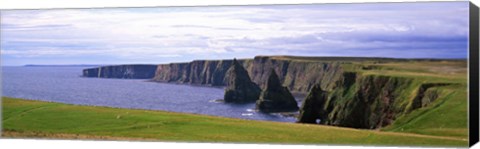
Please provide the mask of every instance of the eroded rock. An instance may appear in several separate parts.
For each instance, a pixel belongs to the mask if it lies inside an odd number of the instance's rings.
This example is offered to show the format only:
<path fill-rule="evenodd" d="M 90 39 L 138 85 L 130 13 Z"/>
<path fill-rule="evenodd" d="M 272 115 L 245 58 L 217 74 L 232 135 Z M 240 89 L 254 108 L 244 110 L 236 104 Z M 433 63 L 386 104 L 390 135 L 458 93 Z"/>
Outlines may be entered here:
<path fill-rule="evenodd" d="M 229 103 L 242 103 L 255 102 L 258 98 L 260 94 L 261 90 L 254 82 L 252 82 L 248 74 L 248 73 L 243 67 L 236 59 L 234 59 L 232 64 L 228 70 L 227 71 L 225 77 L 225 81 L 227 85 L 225 89 L 224 100 Z"/>
<path fill-rule="evenodd" d="M 261 93 L 260 97 L 256 104 L 256 108 L 261 111 L 264 112 L 285 112 L 296 111 L 299 109 L 297 103 L 295 99 L 288 89 L 287 87 L 282 86 L 278 77 L 275 71 L 275 70 L 272 69 L 269 77 L 267 81 L 267 85 L 265 89 Z"/>
<path fill-rule="evenodd" d="M 299 117 L 298 118 L 298 122 L 302 123 L 306 123 L 319 124 L 323 118 L 325 120 L 328 115 L 328 114 L 324 107 L 328 99 L 328 93 L 322 89 L 320 84 L 316 84 L 310 91 L 302 104 Z"/>

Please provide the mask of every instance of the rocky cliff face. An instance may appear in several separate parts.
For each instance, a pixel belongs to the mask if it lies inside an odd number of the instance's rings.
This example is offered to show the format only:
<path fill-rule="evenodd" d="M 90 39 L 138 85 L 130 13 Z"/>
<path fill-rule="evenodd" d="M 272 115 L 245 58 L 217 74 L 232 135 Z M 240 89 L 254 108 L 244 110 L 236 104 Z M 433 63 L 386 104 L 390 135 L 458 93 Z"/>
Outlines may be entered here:
<path fill-rule="evenodd" d="M 297 105 L 297 102 L 293 96 L 288 89 L 281 84 L 279 79 L 277 75 L 273 69 L 272 69 L 269 75 L 269 77 L 267 81 L 267 85 L 263 91 L 262 91 L 259 99 L 256 104 L 256 108 L 261 111 L 264 112 L 285 112 L 296 111 L 299 109 Z"/>
<path fill-rule="evenodd" d="M 320 83 L 323 87 L 327 88 L 331 88 L 334 84 L 335 80 L 339 79 L 339 75 L 341 75 L 342 70 L 338 62 L 330 62 L 308 61 L 287 60 L 283 59 L 277 59 L 269 57 L 259 57 L 254 58 L 250 72 L 253 81 L 257 83 L 260 87 L 265 88 L 269 73 L 270 69 L 274 69 L 283 85 L 287 87 L 294 92 L 306 93 L 316 84 Z"/>
<path fill-rule="evenodd" d="M 151 79 L 155 81 L 186 84 L 191 84 L 213 86 L 226 86 L 227 84 L 224 79 L 227 71 L 233 61 L 231 60 L 198 60 L 186 63 L 181 63 L 161 64 L 156 66 L 146 65 L 128 65 L 108 66 L 97 68 L 85 69 L 83 76 L 89 77 L 112 78 L 134 78 Z M 247 71 L 251 79 L 262 88 L 265 88 L 271 69 L 274 69 L 278 76 L 282 85 L 288 87 L 292 92 L 307 93 L 314 84 L 321 83 L 322 87 L 326 88 L 330 88 L 335 84 L 333 80 L 337 80 L 342 71 L 339 62 L 326 62 L 303 60 L 284 59 L 280 58 L 263 56 L 258 56 L 252 59 L 237 60 Z M 148 72 L 143 68 L 148 66 Z M 149 70 L 156 68 L 153 73 Z"/>
<path fill-rule="evenodd" d="M 431 87 L 441 86 L 447 84 L 421 84 L 418 88 L 417 96 L 412 100 L 406 99 L 408 92 L 412 91 L 407 89 L 415 84 L 413 79 L 407 78 L 389 76 L 367 75 L 361 75 L 351 72 L 345 72 L 337 82 L 335 87 L 331 90 L 327 90 L 318 85 L 312 88 L 302 104 L 298 121 L 302 123 L 315 123 L 329 125 L 358 128 L 370 129 L 374 129 L 386 126 L 392 123 L 399 114 L 423 107 L 438 98 L 438 92 Z M 406 106 L 405 101 L 410 101 L 410 106 Z"/>
<path fill-rule="evenodd" d="M 257 56 L 252 60 L 237 60 L 247 71 L 251 79 L 262 88 L 265 88 L 271 68 L 274 69 L 278 76 L 283 86 L 288 87 L 293 92 L 306 93 L 314 84 L 319 83 L 326 88 L 331 88 L 334 84 L 332 80 L 337 80 L 342 71 L 339 63 L 333 62 L 298 61 L 285 59 L 279 59 L 268 57 Z M 195 61 L 188 63 L 175 63 L 158 65 L 157 71 L 153 80 L 160 82 L 168 82 L 217 86 L 225 86 L 226 84 L 224 79 L 228 68 L 232 64 L 232 60 L 218 60 L 214 61 Z"/>
<path fill-rule="evenodd" d="M 150 79 L 154 77 L 157 66 L 155 65 L 117 65 L 113 66 L 104 66 L 96 68 L 84 69 L 83 72 L 83 76 L 86 77 L 110 78 L 114 78 L 133 79 Z"/>
<path fill-rule="evenodd" d="M 159 65 L 153 78 L 154 81 L 163 82 L 181 83 L 190 84 L 194 84 L 216 86 L 225 86 L 226 84 L 224 79 L 227 71 L 232 64 L 233 60 L 201 61 L 200 60 L 187 63 L 179 63 L 163 64 Z M 251 60 L 237 60 L 243 67 L 247 68 Z"/>
<path fill-rule="evenodd" d="M 225 89 L 224 100 L 225 102 L 236 103 L 242 103 L 255 102 L 259 97 L 261 89 L 254 83 L 251 80 L 249 76 L 247 71 L 243 68 L 243 66 L 234 59 L 232 64 L 228 70 L 227 70 L 225 78 L 225 82 L 227 83 L 227 87 Z"/>
<path fill-rule="evenodd" d="M 439 95 L 438 91 L 434 88 L 436 87 L 449 85 L 451 84 L 445 83 L 424 83 L 426 84 L 422 84 L 418 89 L 417 94 L 413 100 L 409 110 L 409 112 L 420 108 L 428 106 L 429 104 L 437 99 Z"/>
<path fill-rule="evenodd" d="M 328 99 L 328 92 L 322 89 L 321 85 L 317 83 L 310 91 L 302 104 L 299 117 L 298 116 L 298 121 L 302 123 L 306 123 L 319 124 L 321 119 L 322 120 L 326 120 L 328 115 L 328 111 L 326 111 L 325 106 L 326 102 Z"/>

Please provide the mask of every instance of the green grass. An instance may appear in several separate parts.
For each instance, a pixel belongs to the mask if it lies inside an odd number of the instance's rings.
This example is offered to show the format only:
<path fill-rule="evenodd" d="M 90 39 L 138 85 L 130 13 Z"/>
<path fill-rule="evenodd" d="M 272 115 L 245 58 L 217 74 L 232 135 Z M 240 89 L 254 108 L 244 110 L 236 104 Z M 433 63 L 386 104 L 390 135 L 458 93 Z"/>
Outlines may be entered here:
<path fill-rule="evenodd" d="M 404 115 L 400 117 L 391 125 L 382 129 L 386 131 L 407 132 L 431 135 L 437 135 L 452 136 L 461 137 L 467 139 L 468 137 L 467 110 L 467 97 L 466 88 L 459 85 L 454 86 L 450 86 L 440 87 L 442 91 L 441 95 L 432 105 L 412 112 Z"/>
<path fill-rule="evenodd" d="M 351 64 L 344 64 L 343 67 L 348 71 L 359 72 L 366 75 L 370 74 L 377 75 L 381 75 L 401 77 L 405 77 L 418 79 L 430 82 L 446 82 L 467 83 L 467 67 L 466 61 L 449 61 L 427 62 L 410 61 L 408 62 L 393 62 L 373 64 L 366 62 L 359 62 Z M 375 69 L 367 70 L 360 69 L 364 66 L 375 66 Z"/>
<path fill-rule="evenodd" d="M 309 144 L 341 144 L 374 145 L 427 146 L 467 146 L 467 141 L 460 137 L 448 137 L 391 132 L 385 132 L 374 130 L 364 130 L 317 125 L 273 122 L 246 120 L 209 116 L 158 111 L 138 110 L 102 107 L 71 105 L 67 104 L 35 101 L 2 97 L 2 117 L 3 137 L 33 137 L 98 139 L 142 140 L 210 142 L 268 143 Z"/>

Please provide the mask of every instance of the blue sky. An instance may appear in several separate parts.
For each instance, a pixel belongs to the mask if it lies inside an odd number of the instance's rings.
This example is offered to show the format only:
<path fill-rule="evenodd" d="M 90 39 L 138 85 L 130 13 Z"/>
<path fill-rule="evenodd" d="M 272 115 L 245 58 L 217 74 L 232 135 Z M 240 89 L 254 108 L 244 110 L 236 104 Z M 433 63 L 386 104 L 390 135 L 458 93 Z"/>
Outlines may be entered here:
<path fill-rule="evenodd" d="M 468 2 L 431 2 L 427 3 L 387 3 L 296 5 L 231 6 L 217 7 L 181 7 L 94 9 L 19 10 L 1 11 L 0 42 L 2 65 L 49 64 L 116 64 L 149 63 L 153 64 L 190 61 L 198 59 L 215 59 L 252 58 L 257 55 L 337 56 L 357 56 L 411 58 L 466 58 L 468 43 Z"/>

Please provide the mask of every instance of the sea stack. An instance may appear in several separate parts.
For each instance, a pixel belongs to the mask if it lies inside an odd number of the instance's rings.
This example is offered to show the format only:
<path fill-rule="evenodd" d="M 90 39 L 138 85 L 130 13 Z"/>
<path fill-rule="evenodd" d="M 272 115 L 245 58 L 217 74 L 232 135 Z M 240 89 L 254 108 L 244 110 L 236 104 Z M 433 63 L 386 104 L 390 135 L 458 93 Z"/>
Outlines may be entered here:
<path fill-rule="evenodd" d="M 288 88 L 281 85 L 279 78 L 274 70 L 275 69 L 272 69 L 268 79 L 267 81 L 267 85 L 263 91 L 262 91 L 259 99 L 256 103 L 256 108 L 261 111 L 264 112 L 287 112 L 296 111 L 299 109 L 297 103 L 295 99 L 288 89 Z"/>
<path fill-rule="evenodd" d="M 259 97 L 261 90 L 259 86 L 253 82 L 251 80 L 248 74 L 248 73 L 240 63 L 235 59 L 234 59 L 232 64 L 226 73 L 225 78 L 226 85 L 224 97 L 224 101 L 228 103 L 244 103 L 255 102 Z"/>
<path fill-rule="evenodd" d="M 325 104 L 328 99 L 328 93 L 322 89 L 320 84 L 316 84 L 310 91 L 306 97 L 302 105 L 300 110 L 300 114 L 298 120 L 299 123 L 308 123 L 317 124 L 321 123 L 321 120 L 326 120 L 326 117 L 328 113 L 324 110 Z"/>

